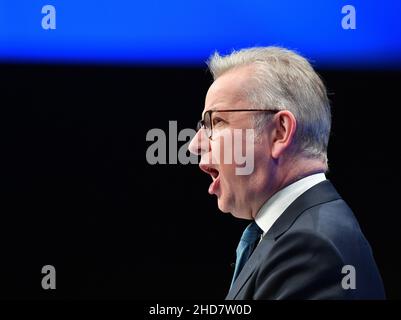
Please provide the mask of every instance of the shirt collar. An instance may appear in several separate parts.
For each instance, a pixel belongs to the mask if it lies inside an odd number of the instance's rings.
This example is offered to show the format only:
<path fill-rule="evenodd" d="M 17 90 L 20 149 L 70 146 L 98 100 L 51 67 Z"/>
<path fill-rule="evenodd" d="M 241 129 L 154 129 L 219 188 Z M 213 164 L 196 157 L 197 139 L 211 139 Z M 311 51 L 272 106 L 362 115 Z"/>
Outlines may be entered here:
<path fill-rule="evenodd" d="M 293 202 L 302 194 L 309 189 L 315 185 L 327 179 L 326 178 L 324 173 L 316 173 L 303 178 L 287 186 L 276 193 L 270 198 L 265 202 L 258 212 L 256 216 L 255 221 L 259 227 L 263 230 L 263 236 L 267 233 L 274 223 L 289 206 Z"/>

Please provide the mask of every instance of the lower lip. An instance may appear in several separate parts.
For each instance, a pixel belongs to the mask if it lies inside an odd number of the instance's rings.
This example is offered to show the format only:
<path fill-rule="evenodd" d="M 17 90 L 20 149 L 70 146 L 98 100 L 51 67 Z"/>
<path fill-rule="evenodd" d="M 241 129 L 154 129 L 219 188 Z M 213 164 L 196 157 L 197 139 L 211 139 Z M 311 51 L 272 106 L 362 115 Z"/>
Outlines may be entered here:
<path fill-rule="evenodd" d="M 217 191 L 220 185 L 220 177 L 219 177 L 210 184 L 208 192 L 212 195 L 215 194 L 217 195 Z"/>

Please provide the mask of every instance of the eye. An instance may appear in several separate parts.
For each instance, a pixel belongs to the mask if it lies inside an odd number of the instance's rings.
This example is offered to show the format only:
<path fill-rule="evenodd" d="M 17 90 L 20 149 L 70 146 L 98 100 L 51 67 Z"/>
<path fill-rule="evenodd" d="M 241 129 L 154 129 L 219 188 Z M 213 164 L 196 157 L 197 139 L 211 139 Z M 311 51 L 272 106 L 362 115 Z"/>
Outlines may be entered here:
<path fill-rule="evenodd" d="M 218 117 L 214 117 L 213 120 L 213 126 L 216 126 L 220 124 L 221 125 L 224 121 L 222 118 Z"/>

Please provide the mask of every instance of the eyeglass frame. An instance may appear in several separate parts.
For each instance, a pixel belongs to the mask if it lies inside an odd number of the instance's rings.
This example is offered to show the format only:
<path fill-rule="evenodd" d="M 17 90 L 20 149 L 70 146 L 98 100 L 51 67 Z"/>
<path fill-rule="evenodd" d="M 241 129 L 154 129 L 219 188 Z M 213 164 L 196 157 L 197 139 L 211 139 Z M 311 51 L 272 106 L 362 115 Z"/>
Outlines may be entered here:
<path fill-rule="evenodd" d="M 215 112 L 244 112 L 248 111 L 255 112 L 257 111 L 262 112 L 269 112 L 276 113 L 283 110 L 273 109 L 231 109 L 219 110 L 215 109 L 213 110 L 209 110 L 205 112 L 202 119 L 198 121 L 196 129 L 197 133 L 201 128 L 205 129 L 207 135 L 209 140 L 212 140 L 213 130 L 212 113 Z M 205 121 L 206 115 L 209 115 L 210 123 L 210 133 L 208 133 L 208 130 L 205 125 Z"/>

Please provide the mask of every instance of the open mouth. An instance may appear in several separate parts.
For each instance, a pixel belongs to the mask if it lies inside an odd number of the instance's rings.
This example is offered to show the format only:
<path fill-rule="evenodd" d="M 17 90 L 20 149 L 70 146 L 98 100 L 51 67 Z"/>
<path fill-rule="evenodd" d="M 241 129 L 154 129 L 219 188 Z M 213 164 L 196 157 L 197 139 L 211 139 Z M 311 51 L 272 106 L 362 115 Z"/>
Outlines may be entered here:
<path fill-rule="evenodd" d="M 218 177 L 219 175 L 219 171 L 216 169 L 212 168 L 208 168 L 207 170 L 208 172 L 211 176 L 214 182 Z"/>
<path fill-rule="evenodd" d="M 202 167 L 202 170 L 209 174 L 212 178 L 213 181 L 212 182 L 209 187 L 208 192 L 208 193 L 212 195 L 215 194 L 218 196 L 219 196 L 218 191 L 219 191 L 220 181 L 219 172 L 217 169 L 210 167 Z"/>

